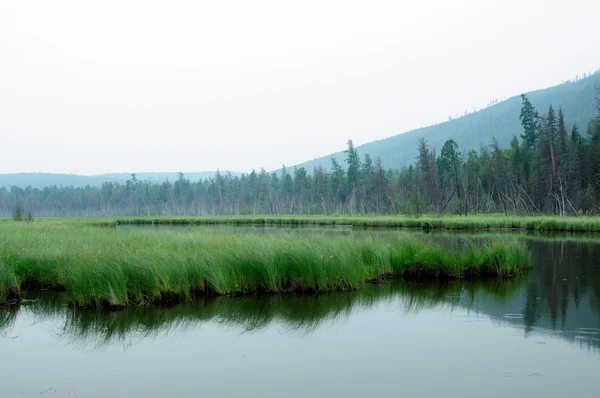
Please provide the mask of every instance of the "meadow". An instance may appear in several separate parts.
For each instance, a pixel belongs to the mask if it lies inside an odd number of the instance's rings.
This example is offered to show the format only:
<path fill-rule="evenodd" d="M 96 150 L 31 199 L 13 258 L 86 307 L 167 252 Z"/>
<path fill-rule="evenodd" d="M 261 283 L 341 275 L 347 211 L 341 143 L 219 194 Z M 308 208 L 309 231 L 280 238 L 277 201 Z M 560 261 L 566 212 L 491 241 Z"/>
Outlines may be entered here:
<path fill-rule="evenodd" d="M 384 236 L 366 233 L 343 235 L 299 234 L 290 231 L 274 234 L 260 234 L 212 229 L 199 229 L 182 233 L 177 231 L 143 228 L 136 230 L 122 230 L 100 226 L 114 226 L 118 220 L 84 219 L 38 219 L 32 222 L 0 221 L 0 302 L 9 302 L 32 290 L 63 290 L 71 305 L 78 307 L 96 307 L 121 308 L 133 305 L 184 301 L 203 295 L 233 295 L 290 292 L 318 293 L 339 290 L 354 290 L 366 284 L 390 278 L 469 279 L 484 277 L 510 277 L 522 272 L 531 263 L 526 248 L 515 239 L 500 238 L 476 244 L 460 245 L 441 245 L 425 237 L 398 232 Z"/>

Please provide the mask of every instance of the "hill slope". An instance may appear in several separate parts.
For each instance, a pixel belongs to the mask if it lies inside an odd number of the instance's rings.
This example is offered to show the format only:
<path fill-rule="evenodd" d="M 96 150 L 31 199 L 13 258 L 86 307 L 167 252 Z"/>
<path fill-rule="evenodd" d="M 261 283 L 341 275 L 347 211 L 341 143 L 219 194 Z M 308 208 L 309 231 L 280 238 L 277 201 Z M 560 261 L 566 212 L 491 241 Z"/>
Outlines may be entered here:
<path fill-rule="evenodd" d="M 490 107 L 450 121 L 396 135 L 386 139 L 371 142 L 357 147 L 361 157 L 367 152 L 372 158 L 381 157 L 384 167 L 396 169 L 410 164 L 416 159 L 418 142 L 421 137 L 427 140 L 430 148 L 438 152 L 448 139 L 455 139 L 463 155 L 470 149 L 478 149 L 481 144 L 488 145 L 494 136 L 502 147 L 507 147 L 513 136 L 523 134 L 519 118 L 521 106 L 521 97 L 517 95 Z M 600 73 L 598 72 L 587 78 L 532 92 L 526 94 L 541 115 L 545 113 L 551 104 L 557 109 L 562 106 L 569 131 L 576 122 L 583 135 L 589 121 L 596 116 L 595 87 L 600 85 Z M 304 167 L 311 173 L 314 167 L 321 166 L 329 170 L 332 156 L 342 165 L 345 156 L 341 151 L 330 155 L 319 158 L 297 165 L 297 167 Z"/>
<path fill-rule="evenodd" d="M 493 137 L 497 138 L 501 146 L 507 147 L 513 135 L 521 135 L 522 129 L 519 118 L 521 106 L 521 97 L 517 95 L 483 110 L 446 122 L 396 135 L 386 139 L 371 142 L 357 147 L 361 157 L 367 152 L 372 158 L 381 157 L 384 167 L 396 169 L 410 164 L 416 159 L 418 142 L 421 137 L 427 139 L 430 149 L 435 149 L 438 153 L 443 144 L 449 139 L 455 140 L 464 155 L 470 149 L 477 149 L 482 145 L 488 145 Z M 546 112 L 551 103 L 556 108 L 562 105 L 569 130 L 575 122 L 584 135 L 587 123 L 596 116 L 595 87 L 600 87 L 600 71 L 584 79 L 527 93 L 527 95 L 540 114 Z M 84 176 L 69 174 L 25 173 L 0 174 L 0 187 L 9 187 L 14 185 L 22 187 L 29 186 L 36 188 L 53 185 L 61 186 L 99 186 L 104 182 L 112 181 L 123 183 L 132 177 L 127 173 L 106 174 L 93 176 Z M 296 165 L 312 172 L 313 168 L 319 166 L 330 169 L 332 156 L 343 165 L 345 157 L 343 151 Z M 168 180 L 173 181 L 178 178 L 178 173 L 170 172 L 157 173 L 136 173 L 137 179 L 158 182 Z M 185 173 L 185 177 L 192 181 L 215 176 L 215 171 Z M 242 173 L 231 172 L 236 176 Z"/>

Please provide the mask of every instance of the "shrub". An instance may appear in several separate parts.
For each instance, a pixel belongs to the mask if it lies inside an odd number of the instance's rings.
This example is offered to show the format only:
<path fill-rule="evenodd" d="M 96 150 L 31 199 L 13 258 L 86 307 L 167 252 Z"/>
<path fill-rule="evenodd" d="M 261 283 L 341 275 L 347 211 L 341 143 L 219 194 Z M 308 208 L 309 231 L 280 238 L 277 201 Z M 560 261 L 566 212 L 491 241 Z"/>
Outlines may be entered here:
<path fill-rule="evenodd" d="M 13 220 L 18 221 L 22 221 L 24 213 L 24 209 L 23 206 L 20 201 L 18 201 L 15 206 L 13 210 L 13 215 L 12 213 Z"/>

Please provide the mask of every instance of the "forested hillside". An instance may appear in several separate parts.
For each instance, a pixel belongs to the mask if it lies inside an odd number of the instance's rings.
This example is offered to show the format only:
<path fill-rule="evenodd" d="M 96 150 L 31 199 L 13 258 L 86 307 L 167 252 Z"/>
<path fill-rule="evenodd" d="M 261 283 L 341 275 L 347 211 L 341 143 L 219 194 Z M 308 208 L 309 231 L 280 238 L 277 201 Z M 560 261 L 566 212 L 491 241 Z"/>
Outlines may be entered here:
<path fill-rule="evenodd" d="M 495 212 L 519 214 L 596 214 L 600 209 L 600 98 L 589 100 L 597 111 L 582 127 L 568 119 L 560 106 L 537 109 L 524 94 L 519 108 L 516 112 L 520 125 L 518 136 L 513 136 L 508 147 L 504 147 L 494 138 L 477 150 L 464 150 L 452 138 L 446 141 L 439 152 L 432 150 L 426 139 L 421 138 L 415 149 L 418 155 L 414 165 L 397 170 L 385 169 L 382 160 L 365 154 L 362 158 L 350 140 L 342 163 L 331 158 L 331 172 L 320 166 L 310 172 L 303 167 L 269 173 L 263 170 L 239 176 L 228 173 L 193 182 L 181 172 L 176 181 L 157 183 L 139 180 L 134 174 L 125 183 L 105 182 L 99 187 L 84 187 L 0 188 L 0 215 L 24 214 L 24 209 L 38 215 L 172 215 L 263 214 L 401 213 L 415 215 L 427 212 L 461 214 Z"/>
<path fill-rule="evenodd" d="M 221 173 L 171 173 L 117 174 L 89 177 L 62 175 L 25 174 L 30 184 L 17 183 L 15 175 L 5 175 L 4 186 L 0 186 L 0 215 L 8 216 L 18 209 L 22 214 L 24 209 L 36 215 L 161 215 L 395 213 L 418 214 L 429 212 L 465 214 L 487 212 L 517 213 L 594 214 L 600 210 L 600 72 L 590 77 L 508 100 L 476 113 L 448 122 L 356 148 L 350 139 L 345 151 L 310 169 L 302 166 L 275 172 L 253 171 L 247 174 Z M 44 181 L 54 181 L 52 185 L 39 188 Z"/>
<path fill-rule="evenodd" d="M 438 153 L 445 142 L 449 139 L 453 139 L 465 154 L 468 149 L 479 149 L 481 144 L 487 145 L 493 136 L 501 147 L 507 147 L 512 137 L 519 134 L 521 130 L 519 115 L 521 104 L 521 96 L 516 96 L 481 110 L 453 120 L 400 134 L 383 140 L 375 141 L 357 147 L 358 154 L 362 157 L 368 153 L 372 159 L 379 157 L 387 168 L 398 169 L 415 161 L 419 139 L 424 137 L 428 142 L 428 148 Z M 555 107 L 562 106 L 565 119 L 582 127 L 595 116 L 594 88 L 600 85 L 600 73 L 596 72 L 590 76 L 549 88 L 528 93 L 528 97 L 536 108 L 546 110 L 552 103 Z M 29 173 L 17 173 L 15 174 L 0 174 L 0 187 L 12 187 L 10 186 L 41 188 L 48 186 L 64 186 L 83 187 L 87 185 L 98 187 L 107 182 L 116 182 L 124 185 L 131 177 L 131 173 L 120 173 L 91 176 L 84 176 L 69 174 Z M 298 168 L 303 167 L 311 173 L 315 167 L 321 166 L 326 170 L 332 169 L 331 156 L 344 167 L 345 152 L 339 152 L 334 154 L 300 164 Z M 155 173 L 136 173 L 136 178 L 141 181 L 148 181 L 161 183 L 166 180 L 173 182 L 178 179 L 178 172 L 157 172 Z M 186 178 L 192 181 L 214 177 L 215 171 L 186 173 Z M 238 176 L 242 173 L 230 172 Z"/>
<path fill-rule="evenodd" d="M 358 153 L 362 156 L 367 153 L 373 158 L 379 157 L 388 168 L 398 169 L 413 162 L 417 156 L 418 139 L 425 138 L 428 142 L 429 148 L 439 153 L 442 146 L 448 139 L 453 139 L 465 154 L 468 149 L 479 149 L 481 144 L 487 145 L 494 136 L 501 147 L 507 147 L 512 137 L 519 134 L 521 130 L 519 115 L 521 104 L 521 96 L 516 96 L 479 111 L 439 124 L 414 130 L 385 139 L 371 142 L 357 147 Z M 600 85 L 600 71 L 590 76 L 545 89 L 532 92 L 526 94 L 536 108 L 546 110 L 552 104 L 556 107 L 562 106 L 565 119 L 580 126 L 585 126 L 595 113 L 594 99 L 596 86 Z M 345 156 L 343 151 L 297 165 L 311 171 L 315 167 L 321 166 L 327 169 L 331 167 L 331 157 L 342 163 Z M 398 109 L 398 118 L 402 117 L 402 112 Z"/>

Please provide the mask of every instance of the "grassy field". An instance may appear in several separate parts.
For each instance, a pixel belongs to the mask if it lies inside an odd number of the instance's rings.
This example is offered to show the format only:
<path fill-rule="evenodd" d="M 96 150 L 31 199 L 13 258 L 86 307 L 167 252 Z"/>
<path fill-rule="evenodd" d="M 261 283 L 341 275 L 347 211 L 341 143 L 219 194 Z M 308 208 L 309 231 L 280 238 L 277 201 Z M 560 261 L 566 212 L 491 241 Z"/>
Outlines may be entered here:
<path fill-rule="evenodd" d="M 0 302 L 17 297 L 26 289 L 64 289 L 70 302 L 75 306 L 88 307 L 106 306 L 115 308 L 157 302 L 181 301 L 199 295 L 221 295 L 293 291 L 314 292 L 356 289 L 368 282 L 390 277 L 449 278 L 472 278 L 484 276 L 513 276 L 529 265 L 529 256 L 525 248 L 514 239 L 501 239 L 475 245 L 441 246 L 424 237 L 416 237 L 400 232 L 383 236 L 366 233 L 349 235 L 296 234 L 290 231 L 279 234 L 261 234 L 201 229 L 185 233 L 156 229 L 124 230 L 94 226 L 90 220 L 38 220 L 31 222 L 15 222 L 7 220 L 0 221 Z"/>
<path fill-rule="evenodd" d="M 515 229 L 536 231 L 589 232 L 600 232 L 600 217 L 578 217 L 534 216 L 524 217 L 493 214 L 486 215 L 473 215 L 466 217 L 444 215 L 439 217 L 428 215 L 418 218 L 410 218 L 402 216 L 257 216 L 242 216 L 228 217 L 224 216 L 204 217 L 163 217 L 159 218 L 145 217 L 140 218 L 128 217 L 105 219 L 97 222 L 142 225 L 146 224 L 197 225 L 227 224 L 236 225 L 345 225 L 357 227 L 406 228 L 414 228 L 428 230 L 440 229 L 455 230 Z"/>

